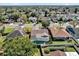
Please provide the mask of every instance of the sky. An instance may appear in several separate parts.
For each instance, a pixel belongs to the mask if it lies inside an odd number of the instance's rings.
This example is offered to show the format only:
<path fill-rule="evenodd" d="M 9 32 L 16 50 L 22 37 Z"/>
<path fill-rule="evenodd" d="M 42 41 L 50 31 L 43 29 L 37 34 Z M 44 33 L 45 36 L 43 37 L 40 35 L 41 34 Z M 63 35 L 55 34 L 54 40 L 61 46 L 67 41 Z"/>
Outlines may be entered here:
<path fill-rule="evenodd" d="M 40 5 L 38 4 L 43 5 L 79 5 L 79 0 L 0 0 L 0 5 Z"/>
<path fill-rule="evenodd" d="M 34 5 L 40 5 L 38 4 L 43 5 L 79 5 L 79 3 L 41 3 L 37 2 L 39 3 L 0 3 L 0 5 L 21 5 L 19 4 L 24 5 L 31 5 L 29 4 Z"/>

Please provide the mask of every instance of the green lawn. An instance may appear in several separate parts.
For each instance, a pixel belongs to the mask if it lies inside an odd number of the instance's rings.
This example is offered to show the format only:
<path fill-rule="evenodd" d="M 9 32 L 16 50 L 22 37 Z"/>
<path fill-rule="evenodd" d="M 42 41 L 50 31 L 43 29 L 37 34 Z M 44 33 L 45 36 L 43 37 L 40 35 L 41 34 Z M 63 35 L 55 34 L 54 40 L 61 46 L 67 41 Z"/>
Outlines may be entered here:
<path fill-rule="evenodd" d="M 78 43 L 79 45 L 79 40 Z"/>
<path fill-rule="evenodd" d="M 43 52 L 45 48 L 46 49 L 50 51 L 51 53 L 50 49 L 59 49 L 57 48 L 62 49 L 66 52 L 75 52 L 75 49 L 72 47 L 68 47 L 62 46 L 56 47 L 52 46 L 50 47 L 42 48 Z"/>
<path fill-rule="evenodd" d="M 63 50 L 65 52 L 76 52 L 74 48 L 73 47 L 69 47 L 65 48 L 65 46 Z M 42 49 L 43 54 L 45 55 L 49 55 L 51 53 L 49 52 L 54 52 L 52 51 L 54 50 L 50 51 L 48 48 L 44 48 L 45 49 Z M 46 49 L 47 49 L 48 53 L 45 52 Z M 54 48 L 55 50 L 54 46 L 52 49 Z M 59 48 L 60 48 L 60 47 L 59 46 Z"/>
<path fill-rule="evenodd" d="M 3 36 L 0 36 L 0 47 L 1 49 L 4 43 L 4 39 Z"/>
<path fill-rule="evenodd" d="M 52 44 L 75 44 L 77 42 L 74 41 L 70 42 L 66 41 L 52 41 Z"/>
<path fill-rule="evenodd" d="M 35 52 L 34 56 L 40 56 L 40 52 L 38 48 L 34 50 L 36 51 Z"/>
<path fill-rule="evenodd" d="M 13 27 L 9 26 L 7 27 L 5 27 L 4 33 L 9 33 L 13 31 Z"/>
<path fill-rule="evenodd" d="M 68 52 L 75 52 L 75 49 L 72 47 L 67 47 L 66 50 Z"/>
<path fill-rule="evenodd" d="M 47 47 L 44 49 L 52 49 L 63 48 L 64 50 L 65 47 L 64 46 L 58 47 L 50 46 L 52 47 Z"/>

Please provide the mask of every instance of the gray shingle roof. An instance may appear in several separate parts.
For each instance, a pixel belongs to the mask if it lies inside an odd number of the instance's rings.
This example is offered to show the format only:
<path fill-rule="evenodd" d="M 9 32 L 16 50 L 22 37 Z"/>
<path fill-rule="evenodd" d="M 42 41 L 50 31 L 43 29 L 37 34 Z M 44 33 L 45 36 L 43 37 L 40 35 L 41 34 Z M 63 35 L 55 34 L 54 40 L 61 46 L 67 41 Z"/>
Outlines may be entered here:
<path fill-rule="evenodd" d="M 20 30 L 16 30 L 6 36 L 6 39 L 13 38 L 14 38 L 18 36 L 24 36 L 26 33 L 24 31 Z"/>

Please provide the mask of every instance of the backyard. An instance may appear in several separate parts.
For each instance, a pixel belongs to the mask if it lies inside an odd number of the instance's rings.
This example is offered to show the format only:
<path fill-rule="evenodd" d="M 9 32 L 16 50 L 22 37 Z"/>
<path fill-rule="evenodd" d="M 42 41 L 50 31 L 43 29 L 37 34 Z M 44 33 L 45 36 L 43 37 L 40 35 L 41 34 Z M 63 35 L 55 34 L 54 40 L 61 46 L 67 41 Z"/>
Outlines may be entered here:
<path fill-rule="evenodd" d="M 51 51 L 52 52 L 58 50 L 65 52 L 76 52 L 74 48 L 73 47 L 63 46 L 52 46 L 48 47 L 42 48 L 43 55 L 49 55 Z"/>

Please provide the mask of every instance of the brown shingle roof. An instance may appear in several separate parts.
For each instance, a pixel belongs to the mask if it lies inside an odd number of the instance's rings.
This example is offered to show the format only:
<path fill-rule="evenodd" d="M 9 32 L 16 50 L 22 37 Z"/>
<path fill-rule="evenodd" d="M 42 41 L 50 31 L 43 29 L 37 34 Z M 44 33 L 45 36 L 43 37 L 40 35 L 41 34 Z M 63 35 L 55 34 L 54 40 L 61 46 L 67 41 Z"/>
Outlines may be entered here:
<path fill-rule="evenodd" d="M 32 30 L 31 35 L 32 36 L 41 35 L 48 34 L 48 30 L 46 29 L 41 29 L 35 30 L 36 29 Z"/>
<path fill-rule="evenodd" d="M 71 37 L 71 35 L 63 28 L 59 29 L 55 27 L 51 27 L 49 28 L 54 38 L 55 37 Z"/>
<path fill-rule="evenodd" d="M 56 51 L 50 52 L 49 56 L 66 56 L 66 54 L 62 51 L 58 50 Z"/>

